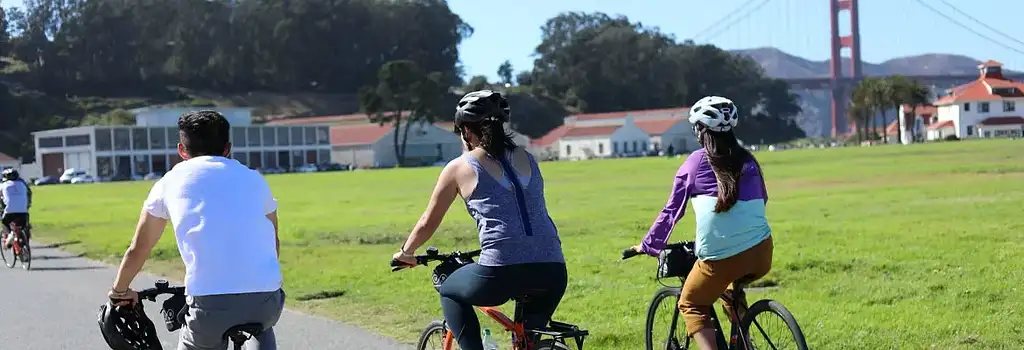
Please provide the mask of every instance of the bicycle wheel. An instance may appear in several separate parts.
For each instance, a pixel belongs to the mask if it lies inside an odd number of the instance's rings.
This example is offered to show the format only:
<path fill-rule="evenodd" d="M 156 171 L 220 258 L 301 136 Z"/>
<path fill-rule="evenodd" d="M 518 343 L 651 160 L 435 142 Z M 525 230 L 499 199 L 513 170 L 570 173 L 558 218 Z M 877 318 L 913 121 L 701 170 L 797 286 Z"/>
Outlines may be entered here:
<path fill-rule="evenodd" d="M 5 248 L 5 242 L 0 242 L 0 256 L 3 260 L 6 267 L 13 268 L 18 258 L 14 253 L 12 248 Z"/>
<path fill-rule="evenodd" d="M 418 341 L 417 350 L 458 350 L 458 345 L 453 342 L 450 349 L 445 349 L 444 343 L 448 330 L 444 322 L 440 320 L 433 320 L 424 329 Z"/>
<path fill-rule="evenodd" d="M 675 287 L 663 287 L 656 292 L 649 306 L 645 329 L 645 341 L 647 350 L 677 350 L 688 349 L 689 339 L 682 328 L 681 316 L 678 307 L 678 300 L 681 293 L 681 288 Z M 663 336 L 658 329 L 668 331 Z"/>
<path fill-rule="evenodd" d="M 750 306 L 741 323 L 741 328 L 748 337 L 755 349 L 789 349 L 804 350 L 808 349 L 804 336 L 795 318 L 790 311 L 777 301 L 767 299 L 763 299 Z M 780 328 L 781 333 L 767 330 L 770 328 Z M 776 334 L 769 339 L 768 333 Z"/>
<path fill-rule="evenodd" d="M 566 345 L 558 342 L 552 339 L 546 339 L 541 341 L 535 346 L 535 350 L 570 350 L 570 348 Z"/>
<path fill-rule="evenodd" d="M 26 239 L 21 247 L 19 258 L 23 269 L 27 271 L 31 269 L 31 249 L 29 244 Z"/>

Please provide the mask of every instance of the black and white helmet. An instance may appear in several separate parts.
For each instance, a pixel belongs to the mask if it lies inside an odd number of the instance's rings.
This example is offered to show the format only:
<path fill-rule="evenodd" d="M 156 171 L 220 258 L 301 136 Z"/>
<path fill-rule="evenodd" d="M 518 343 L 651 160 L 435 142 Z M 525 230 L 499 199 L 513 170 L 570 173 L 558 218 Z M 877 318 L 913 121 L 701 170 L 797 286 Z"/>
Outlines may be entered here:
<path fill-rule="evenodd" d="M 481 90 L 468 93 L 460 99 L 457 106 L 454 121 L 457 128 L 464 123 L 479 122 L 489 118 L 495 119 L 503 123 L 508 121 L 510 116 L 510 107 L 506 98 L 499 93 L 489 90 Z"/>
<path fill-rule="evenodd" d="M 707 96 L 696 102 L 691 108 L 689 112 L 689 122 L 695 126 L 700 124 L 712 131 L 717 132 L 722 132 L 729 131 L 738 125 L 738 113 L 737 108 L 733 102 L 728 98 L 717 96 Z"/>

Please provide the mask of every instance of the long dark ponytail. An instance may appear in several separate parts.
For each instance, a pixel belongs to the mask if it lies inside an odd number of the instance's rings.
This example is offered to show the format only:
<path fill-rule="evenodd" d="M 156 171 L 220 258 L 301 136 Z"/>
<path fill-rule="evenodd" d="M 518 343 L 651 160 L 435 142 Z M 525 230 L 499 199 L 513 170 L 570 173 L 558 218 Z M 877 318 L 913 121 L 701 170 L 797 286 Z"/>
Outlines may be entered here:
<path fill-rule="evenodd" d="M 460 130 L 469 150 L 473 149 L 465 130 L 475 135 L 480 139 L 480 144 L 484 151 L 493 157 L 503 157 L 506 152 L 513 150 L 518 147 L 513 140 L 512 134 L 504 128 L 504 124 L 500 118 L 496 117 L 487 117 L 478 122 L 465 122 L 461 124 L 465 131 Z"/>
<path fill-rule="evenodd" d="M 739 192 L 739 184 L 745 163 L 754 156 L 748 150 L 741 146 L 732 131 L 715 132 L 698 125 L 697 138 L 705 150 L 706 157 L 716 177 L 718 185 L 717 201 L 714 212 L 719 213 L 730 210 L 738 202 Z"/>

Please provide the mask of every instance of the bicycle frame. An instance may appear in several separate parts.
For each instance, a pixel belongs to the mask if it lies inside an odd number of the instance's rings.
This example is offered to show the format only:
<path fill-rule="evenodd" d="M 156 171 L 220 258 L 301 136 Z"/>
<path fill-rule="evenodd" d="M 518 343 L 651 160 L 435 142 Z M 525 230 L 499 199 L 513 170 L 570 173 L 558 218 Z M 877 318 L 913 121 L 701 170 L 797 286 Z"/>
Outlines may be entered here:
<path fill-rule="evenodd" d="M 504 330 L 512 333 L 513 341 L 513 346 L 512 350 L 529 350 L 525 344 L 526 338 L 525 328 L 521 322 L 515 322 L 495 307 L 488 307 L 478 306 L 477 309 L 501 325 Z M 451 330 L 447 330 L 443 340 L 443 350 L 452 350 L 455 343 L 454 336 Z"/>
<path fill-rule="evenodd" d="M 12 250 L 16 256 L 21 254 L 21 246 L 24 242 L 24 236 L 22 227 L 15 223 L 11 223 L 11 230 L 8 234 L 14 235 L 15 239 L 15 243 L 12 246 Z"/>
<path fill-rule="evenodd" d="M 753 348 L 748 335 L 742 332 L 740 328 L 741 321 L 735 311 L 740 308 L 736 300 L 731 301 L 726 299 L 726 294 L 724 294 L 718 299 L 725 303 L 729 304 L 733 312 L 725 312 L 730 322 L 730 336 L 727 342 L 718 314 L 715 310 L 714 306 L 711 307 L 710 314 L 715 332 L 716 344 L 719 349 L 748 350 Z M 677 322 L 680 312 L 677 308 L 674 314 L 672 326 L 669 333 L 675 334 L 677 330 L 676 328 L 679 323 Z M 691 340 L 687 339 L 688 343 Z"/>

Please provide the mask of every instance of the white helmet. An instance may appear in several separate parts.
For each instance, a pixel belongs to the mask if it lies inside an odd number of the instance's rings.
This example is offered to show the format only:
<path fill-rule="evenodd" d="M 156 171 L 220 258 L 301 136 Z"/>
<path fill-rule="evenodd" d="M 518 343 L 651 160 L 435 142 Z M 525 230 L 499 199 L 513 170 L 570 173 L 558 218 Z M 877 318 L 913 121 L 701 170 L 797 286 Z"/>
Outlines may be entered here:
<path fill-rule="evenodd" d="M 737 108 L 731 100 L 720 96 L 707 96 L 696 102 L 689 111 L 689 122 L 695 127 L 700 124 L 715 132 L 723 132 L 728 131 L 736 127 L 738 123 Z"/>

